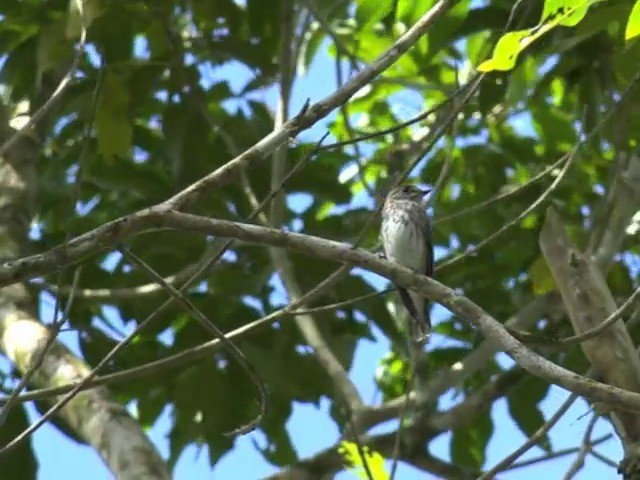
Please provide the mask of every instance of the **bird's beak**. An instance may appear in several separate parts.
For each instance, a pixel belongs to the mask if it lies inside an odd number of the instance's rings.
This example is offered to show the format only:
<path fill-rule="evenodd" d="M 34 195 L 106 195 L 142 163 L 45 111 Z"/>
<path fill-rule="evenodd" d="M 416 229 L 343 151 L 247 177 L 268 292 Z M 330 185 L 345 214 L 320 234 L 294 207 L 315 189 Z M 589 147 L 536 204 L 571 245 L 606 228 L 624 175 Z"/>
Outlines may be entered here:
<path fill-rule="evenodd" d="M 424 188 L 420 190 L 423 195 L 424 196 L 428 195 L 434 189 L 430 188 Z"/>

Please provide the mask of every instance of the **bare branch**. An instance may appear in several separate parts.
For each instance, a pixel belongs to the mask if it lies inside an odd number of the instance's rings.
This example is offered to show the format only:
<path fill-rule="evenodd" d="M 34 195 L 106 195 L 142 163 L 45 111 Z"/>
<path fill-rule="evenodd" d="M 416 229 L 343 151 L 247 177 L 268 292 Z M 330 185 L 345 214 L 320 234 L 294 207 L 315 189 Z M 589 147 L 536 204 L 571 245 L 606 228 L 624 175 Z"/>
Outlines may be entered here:
<path fill-rule="evenodd" d="M 579 334 L 592 330 L 600 324 L 602 320 L 616 312 L 617 307 L 600 270 L 591 258 L 581 253 L 570 240 L 558 215 L 550 206 L 540 236 L 540 246 L 561 295 L 575 331 Z M 637 354 L 632 340 L 622 320 L 616 320 L 614 324 L 599 334 L 598 338 L 584 341 L 581 345 L 583 351 L 595 369 L 597 375 L 608 383 L 625 389 L 632 392 L 640 392 L 640 359 Z M 640 455 L 640 420 L 636 414 L 626 409 L 616 409 L 612 413 L 617 418 L 614 423 L 625 449 L 625 457 Z"/>
<path fill-rule="evenodd" d="M 117 243 L 134 234 L 151 229 L 167 228 L 240 239 L 246 241 L 292 249 L 325 259 L 359 266 L 383 276 L 405 288 L 415 290 L 478 326 L 483 334 L 510 355 L 524 368 L 535 375 L 597 401 L 620 407 L 633 409 L 640 407 L 640 395 L 586 379 L 555 364 L 528 349 L 514 338 L 501 324 L 470 300 L 438 282 L 386 261 L 371 253 L 336 242 L 298 233 L 288 232 L 258 226 L 208 218 L 167 210 L 153 208 L 128 217 L 127 221 L 117 220 L 96 229 L 48 252 L 15 261 L 0 267 L 0 279 L 9 276 L 26 276 L 26 272 L 34 273 L 45 267 L 59 267 L 76 262 L 104 245 L 105 239 Z"/>
<path fill-rule="evenodd" d="M 513 463 L 518 458 L 538 443 L 565 414 L 578 397 L 572 393 L 563 403 L 549 420 L 542 425 L 536 432 L 528 438 L 526 442 L 478 478 L 478 480 L 490 480 L 494 478 L 495 474 L 505 469 Z"/>
<path fill-rule="evenodd" d="M 421 422 L 405 428 L 408 435 L 424 442 L 454 428 L 462 428 L 483 412 L 498 398 L 502 397 L 523 375 L 523 371 L 517 367 L 499 374 L 486 385 L 446 412 L 436 412 L 424 417 Z M 434 457 L 422 449 L 415 449 L 409 444 L 401 442 L 397 453 L 398 459 L 442 478 L 475 479 L 478 473 L 454 466 Z M 337 453 L 337 444 L 309 457 L 269 478 L 274 479 L 286 479 L 289 472 L 319 472 L 330 474 L 343 468 L 342 460 Z M 386 458 L 391 458 L 397 445 L 397 432 L 393 431 L 385 434 L 363 436 L 362 440 L 363 444 L 379 452 Z"/>
<path fill-rule="evenodd" d="M 634 152 L 623 167 L 618 170 L 603 202 L 601 210 L 605 212 L 602 216 L 602 224 L 596 224 L 597 235 L 593 235 L 586 251 L 593 256 L 594 260 L 599 267 L 612 262 L 614 254 L 618 252 L 626 235 L 626 228 L 634 214 L 640 210 L 640 156 Z"/>
<path fill-rule="evenodd" d="M 255 429 L 259 424 L 266 413 L 267 408 L 268 388 L 253 366 L 238 347 L 226 337 L 224 333 L 219 329 L 187 298 L 179 291 L 174 287 L 170 285 L 154 270 L 140 258 L 124 247 L 119 248 L 123 255 L 141 268 L 167 291 L 172 298 L 184 308 L 207 330 L 216 338 L 220 340 L 223 345 L 231 355 L 240 365 L 258 389 L 259 397 L 260 412 L 256 418 L 227 434 L 231 436 L 236 435 L 245 434 Z"/>
<path fill-rule="evenodd" d="M 72 81 L 84 52 L 86 40 L 86 29 L 82 28 L 79 42 L 76 48 L 76 52 L 72 63 L 67 72 L 60 81 L 58 85 L 49 97 L 29 119 L 26 125 L 18 131 L 17 131 L 0 146 L 0 157 L 4 156 L 22 135 L 26 135 L 35 128 L 42 119 L 50 112 Z"/>
<path fill-rule="evenodd" d="M 501 471 L 509 471 L 533 465 L 539 463 L 580 452 L 578 447 L 573 448 L 568 448 L 554 451 L 554 452 L 514 463 Z M 590 448 L 613 438 L 613 434 L 607 434 L 592 441 Z M 617 465 L 613 462 L 610 466 L 616 469 Z"/>
<path fill-rule="evenodd" d="M 597 337 L 604 331 L 612 326 L 626 314 L 627 314 L 636 303 L 640 297 L 640 288 L 637 288 L 634 292 L 624 303 L 599 324 L 586 330 L 582 333 L 563 338 L 550 340 L 542 339 L 536 335 L 526 334 L 522 332 L 516 332 L 510 329 L 513 334 L 524 343 L 559 348 L 578 344 Z"/>
<path fill-rule="evenodd" d="M 591 437 L 595 424 L 600 416 L 593 414 L 587 426 L 578 454 L 576 458 L 565 475 L 564 480 L 572 480 L 578 472 L 583 468 L 586 456 L 590 451 L 592 446 Z"/>
<path fill-rule="evenodd" d="M 527 188 L 553 172 L 563 163 L 567 160 L 563 157 L 562 157 L 531 178 L 526 182 L 514 188 L 511 188 L 492 197 L 484 201 L 465 209 L 447 216 L 435 219 L 433 223 L 436 224 L 447 222 L 452 220 L 478 211 L 511 197 L 519 194 L 527 189 Z"/>
<path fill-rule="evenodd" d="M 275 151 L 280 146 L 303 130 L 310 127 L 333 110 L 346 101 L 362 87 L 391 65 L 421 37 L 435 21 L 447 12 L 454 2 L 450 0 L 440 0 L 427 12 L 385 52 L 351 79 L 344 86 L 313 105 L 305 105 L 301 112 L 295 117 L 283 124 L 281 128 L 268 135 L 256 144 L 223 166 L 194 183 L 165 202 L 165 207 L 180 208 L 201 191 L 219 185 L 229 179 L 240 168 L 257 159 L 261 159 Z"/>

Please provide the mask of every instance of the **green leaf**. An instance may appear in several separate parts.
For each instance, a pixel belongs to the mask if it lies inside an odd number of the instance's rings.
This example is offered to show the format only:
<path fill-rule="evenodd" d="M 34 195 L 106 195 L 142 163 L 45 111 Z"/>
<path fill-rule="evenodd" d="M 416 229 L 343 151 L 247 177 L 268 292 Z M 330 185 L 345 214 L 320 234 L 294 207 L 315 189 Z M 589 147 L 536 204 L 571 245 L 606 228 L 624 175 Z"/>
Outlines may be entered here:
<path fill-rule="evenodd" d="M 559 25 L 572 27 L 578 24 L 585 16 L 590 6 L 604 0 L 546 0 L 544 6 L 541 20 L 537 26 L 529 29 L 506 33 L 499 39 L 494 50 L 492 57 L 478 66 L 479 72 L 487 72 L 496 70 L 501 71 L 512 69 L 520 53 L 541 36 Z"/>
<path fill-rule="evenodd" d="M 38 38 L 37 61 L 37 77 L 39 82 L 45 73 L 56 69 L 60 67 L 66 59 L 70 58 L 73 52 L 72 44 L 68 40 L 65 35 L 65 25 L 63 21 L 59 20 L 44 28 Z"/>
<path fill-rule="evenodd" d="M 535 261 L 530 268 L 530 277 L 533 288 L 533 292 L 538 295 L 541 295 L 555 290 L 556 285 L 552 275 L 543 256 L 541 254 Z"/>
<path fill-rule="evenodd" d="M 481 84 L 478 96 L 480 111 L 485 115 L 490 113 L 493 108 L 504 100 L 509 83 L 504 73 L 486 78 Z"/>
<path fill-rule="evenodd" d="M 623 262 L 616 262 L 611 267 L 607 275 L 607 283 L 611 289 L 616 294 L 625 294 L 634 290 L 633 280 L 627 267 Z"/>
<path fill-rule="evenodd" d="M 144 396 L 139 399 L 137 406 L 138 415 L 137 416 L 137 421 L 145 428 L 151 428 L 166 406 L 167 394 L 166 389 L 161 385 L 159 386 L 155 384 L 147 388 Z"/>
<path fill-rule="evenodd" d="M 375 381 L 383 396 L 383 400 L 386 401 L 396 398 L 403 394 L 410 379 L 410 370 L 406 361 L 395 352 L 390 352 L 382 358 L 379 365 L 376 369 L 375 376 Z"/>
<path fill-rule="evenodd" d="M 110 70 L 106 70 L 100 91 L 95 120 L 97 132 L 98 152 L 109 161 L 118 156 L 123 156 L 127 154 L 132 142 L 132 127 L 129 117 L 129 106 L 130 98 L 127 86 L 122 77 Z"/>
<path fill-rule="evenodd" d="M 170 38 L 164 24 L 159 20 L 150 22 L 146 31 L 146 35 L 149 45 L 149 49 L 151 54 L 151 58 L 162 58 L 170 55 L 172 46 Z"/>
<path fill-rule="evenodd" d="M 628 19 L 625 31 L 625 40 L 629 40 L 640 34 L 640 0 L 638 0 L 634 5 Z"/>
<path fill-rule="evenodd" d="M 3 480 L 14 480 L 33 479 L 37 477 L 38 464 L 32 446 L 32 439 L 31 438 L 20 443 L 8 454 L 0 455 L 0 468 Z M 5 422 L 0 429 L 0 442 L 3 446 L 15 439 L 17 435 L 21 434 L 25 429 L 29 427 L 29 422 L 24 405 L 14 405 L 10 411 Z"/>
<path fill-rule="evenodd" d="M 266 460 L 274 465 L 284 466 L 293 464 L 297 462 L 298 458 L 290 436 L 287 431 L 285 425 L 292 412 L 292 405 L 286 396 L 270 396 L 269 407 L 269 413 L 261 423 L 261 429 L 267 437 L 267 442 L 264 447 L 260 446 L 254 439 L 254 445 L 260 452 Z"/>
<path fill-rule="evenodd" d="M 513 68 L 520 52 L 526 48 L 531 42 L 531 34 L 536 30 L 532 28 L 524 30 L 512 32 L 508 32 L 499 39 L 494 49 L 492 57 L 478 66 L 479 72 L 489 72 L 494 70 L 503 71 L 509 70 Z"/>
<path fill-rule="evenodd" d="M 584 17 L 588 10 L 589 6 L 603 0 L 546 0 L 544 5 L 543 10 L 539 24 L 556 24 L 572 27 L 578 24 Z"/>
<path fill-rule="evenodd" d="M 493 423 L 491 417 L 490 412 L 479 412 L 473 422 L 462 428 L 458 428 L 453 431 L 450 445 L 451 457 L 454 464 L 474 469 L 478 471 L 481 469 L 485 461 L 485 454 L 486 448 L 493 432 Z"/>
<path fill-rule="evenodd" d="M 428 11 L 435 2 L 435 0 L 398 0 L 396 10 L 396 19 L 403 22 L 408 25 L 412 25 L 414 23 L 423 15 Z"/>
<path fill-rule="evenodd" d="M 94 19 L 99 16 L 102 10 L 101 0 L 70 0 L 67 26 L 66 31 L 68 38 L 74 38 L 79 37 L 83 29 L 86 30 Z"/>
<path fill-rule="evenodd" d="M 373 480 L 387 480 L 390 478 L 384 467 L 384 458 L 380 453 L 365 446 L 362 447 L 362 456 L 356 442 L 342 441 L 338 447 L 338 451 L 342 456 L 346 464 L 351 466 L 351 470 L 360 478 L 366 480 L 370 478 L 365 467 L 365 461 Z"/>
<path fill-rule="evenodd" d="M 394 0 L 358 0 L 356 10 L 356 19 L 361 28 L 374 24 L 381 20 L 391 12 L 394 4 Z"/>
<path fill-rule="evenodd" d="M 507 398 L 509 413 L 522 432 L 528 437 L 532 436 L 545 422 L 545 418 L 537 404 L 545 398 L 550 385 L 534 377 L 529 377 L 521 383 L 511 390 Z M 545 434 L 538 444 L 541 448 L 547 452 L 551 452 L 551 445 L 549 437 Z"/>

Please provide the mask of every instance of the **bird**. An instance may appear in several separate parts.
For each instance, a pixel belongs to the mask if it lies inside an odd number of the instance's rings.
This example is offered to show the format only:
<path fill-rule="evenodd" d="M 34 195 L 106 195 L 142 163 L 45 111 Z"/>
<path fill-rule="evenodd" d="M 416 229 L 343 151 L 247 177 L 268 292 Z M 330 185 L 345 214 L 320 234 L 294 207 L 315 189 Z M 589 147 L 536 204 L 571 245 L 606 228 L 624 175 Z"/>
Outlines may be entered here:
<path fill-rule="evenodd" d="M 424 207 L 423 199 L 432 189 L 422 189 L 414 185 L 406 184 L 394 187 L 388 194 L 385 199 L 382 210 L 382 219 L 380 231 L 380 240 L 387 260 L 409 268 L 416 272 L 433 277 L 433 248 L 430 221 Z M 417 345 L 425 345 L 431 328 L 428 308 L 428 300 L 419 293 L 396 285 L 401 301 L 409 314 L 411 338 Z"/>

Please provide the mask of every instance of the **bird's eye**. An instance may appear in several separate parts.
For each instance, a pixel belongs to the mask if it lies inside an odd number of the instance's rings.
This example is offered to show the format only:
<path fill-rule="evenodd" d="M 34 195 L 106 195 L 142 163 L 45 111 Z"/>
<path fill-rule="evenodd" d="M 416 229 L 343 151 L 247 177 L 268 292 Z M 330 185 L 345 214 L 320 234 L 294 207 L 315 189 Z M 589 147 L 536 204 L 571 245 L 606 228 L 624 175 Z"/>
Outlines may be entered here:
<path fill-rule="evenodd" d="M 407 185 L 403 187 L 403 192 L 406 193 L 410 193 L 411 191 L 411 187 Z"/>

